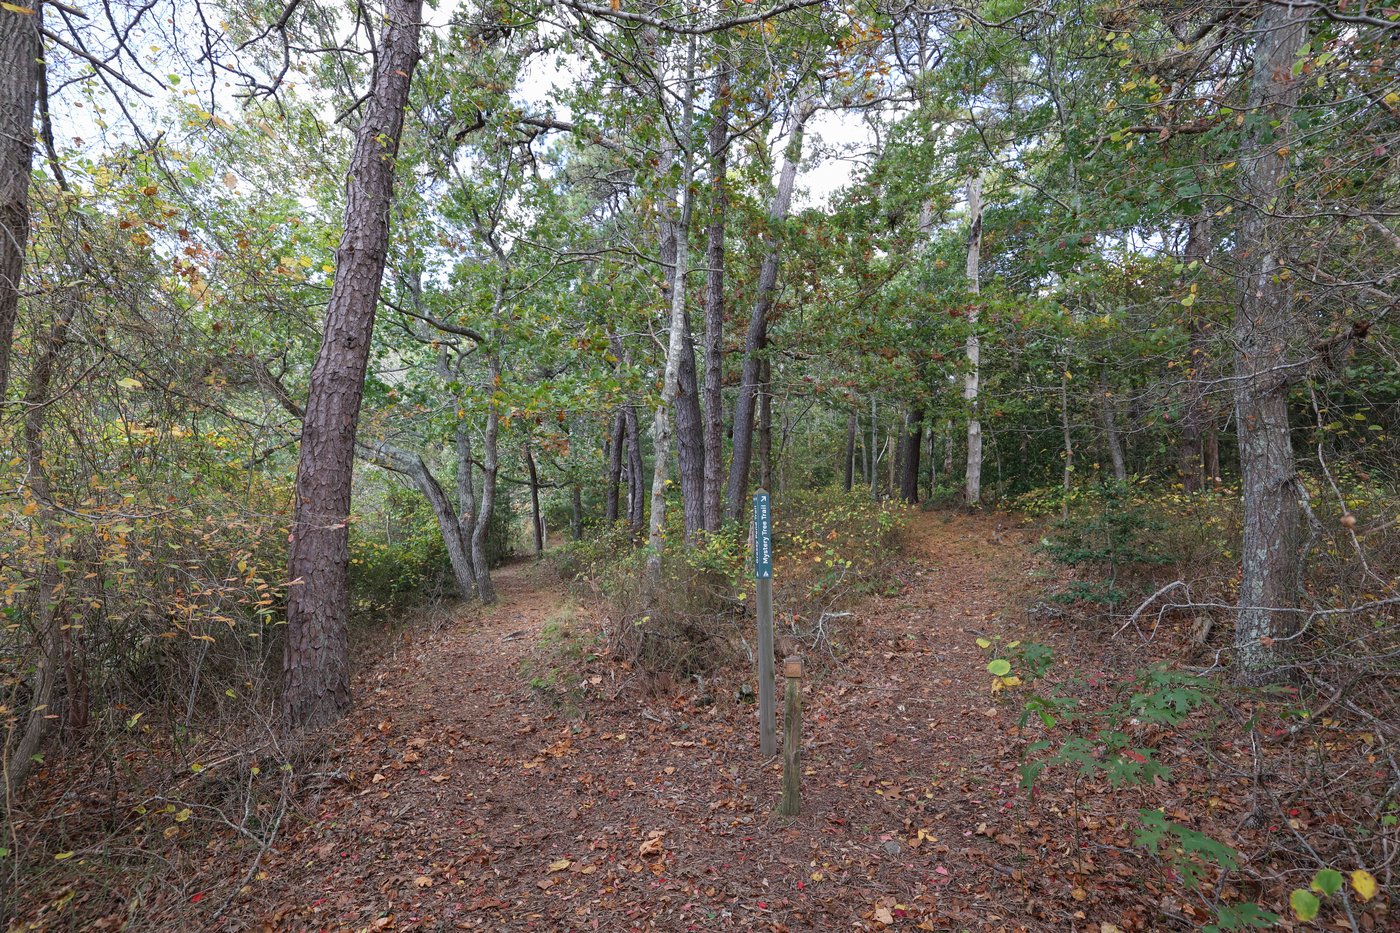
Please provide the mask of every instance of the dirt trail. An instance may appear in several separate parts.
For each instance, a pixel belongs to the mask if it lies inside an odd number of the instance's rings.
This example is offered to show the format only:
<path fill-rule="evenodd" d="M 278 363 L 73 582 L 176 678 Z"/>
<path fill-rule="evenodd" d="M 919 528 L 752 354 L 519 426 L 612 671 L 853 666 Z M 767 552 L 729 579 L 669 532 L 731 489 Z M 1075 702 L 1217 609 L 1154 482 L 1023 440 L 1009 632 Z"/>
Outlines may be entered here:
<path fill-rule="evenodd" d="M 858 634 L 844 662 L 816 671 L 807 686 L 804 814 L 792 822 L 772 815 L 780 784 L 779 765 L 758 758 L 754 707 L 735 702 L 737 681 L 686 686 L 648 701 L 623 692 L 615 665 L 600 659 L 570 688 L 579 705 L 568 716 L 542 700 L 520 668 L 567 599 L 545 569 L 520 563 L 499 575 L 500 606 L 416 638 L 357 680 L 357 710 L 343 728 L 331 769 L 346 776 L 326 790 L 302 831 L 280 842 L 241 919 L 279 929 L 709 930 L 790 929 L 1041 930 L 1069 927 L 1031 920 L 1015 849 L 995 840 L 1014 793 L 1017 761 L 1006 733 L 1016 714 L 992 703 L 977 634 L 1016 628 L 1033 561 L 1019 531 L 998 518 L 919 512 L 906 533 L 900 596 L 868 599 L 854 608 Z"/>

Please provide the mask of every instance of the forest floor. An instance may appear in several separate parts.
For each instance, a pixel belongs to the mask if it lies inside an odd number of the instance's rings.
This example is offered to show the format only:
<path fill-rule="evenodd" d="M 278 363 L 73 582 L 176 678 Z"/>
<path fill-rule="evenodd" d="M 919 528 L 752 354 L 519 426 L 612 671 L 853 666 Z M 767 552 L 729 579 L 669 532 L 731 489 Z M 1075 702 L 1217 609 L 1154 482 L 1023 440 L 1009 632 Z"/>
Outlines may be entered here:
<path fill-rule="evenodd" d="M 541 667 L 541 643 L 561 645 L 597 630 L 598 610 L 566 596 L 567 586 L 540 563 L 512 563 L 497 578 L 502 601 L 491 610 L 407 635 L 392 653 L 357 676 L 355 713 L 341 728 L 326 769 L 343 775 L 311 804 L 304 823 L 267 854 L 247 899 L 222 920 L 222 929 L 411 930 L 781 930 L 894 929 L 991 931 L 1152 930 L 1194 926 L 1191 911 L 1165 894 L 1156 862 L 1131 845 L 1131 818 L 1143 801 L 1096 796 L 1093 785 L 1047 774 L 1033 804 L 1020 789 L 1019 701 L 990 693 L 986 653 L 975 640 L 1039 638 L 1076 664 L 1093 689 L 1112 652 L 1124 659 L 1136 649 L 1053 622 L 1033 632 L 1028 613 L 1048 573 L 1029 545 L 1035 529 L 1007 516 L 922 512 L 911 514 L 896 570 L 898 595 L 866 598 L 854 605 L 841 658 L 811 663 L 805 692 L 803 807 L 795 820 L 776 816 L 782 765 L 759 756 L 755 707 L 735 698 L 745 672 L 710 681 L 638 689 L 637 674 L 616 661 L 580 652 L 572 665 L 553 671 Z"/>

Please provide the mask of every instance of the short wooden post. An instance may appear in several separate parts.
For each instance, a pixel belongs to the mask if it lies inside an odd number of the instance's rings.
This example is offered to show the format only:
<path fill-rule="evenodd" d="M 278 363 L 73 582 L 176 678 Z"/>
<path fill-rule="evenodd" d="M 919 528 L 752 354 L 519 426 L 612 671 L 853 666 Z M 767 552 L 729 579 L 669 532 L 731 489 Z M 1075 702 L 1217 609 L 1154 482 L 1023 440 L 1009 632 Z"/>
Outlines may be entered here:
<path fill-rule="evenodd" d="M 777 737 L 773 639 L 771 512 L 771 501 L 767 490 L 760 489 L 755 493 L 753 507 L 753 558 L 756 583 L 757 637 L 757 659 L 759 688 L 760 751 L 767 759 L 777 754 Z"/>
<path fill-rule="evenodd" d="M 800 757 L 803 662 L 799 657 L 789 656 L 784 663 L 784 673 L 786 681 L 785 702 L 784 741 L 783 753 L 784 761 L 782 798 L 778 808 L 779 815 L 796 816 L 800 813 L 800 796 L 801 762 Z"/>

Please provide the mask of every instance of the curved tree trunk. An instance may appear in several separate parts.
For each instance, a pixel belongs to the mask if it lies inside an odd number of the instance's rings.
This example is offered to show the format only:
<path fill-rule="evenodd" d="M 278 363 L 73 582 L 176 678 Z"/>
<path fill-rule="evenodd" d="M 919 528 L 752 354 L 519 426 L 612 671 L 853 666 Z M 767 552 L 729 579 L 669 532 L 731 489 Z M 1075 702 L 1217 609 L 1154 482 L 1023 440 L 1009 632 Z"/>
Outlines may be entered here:
<path fill-rule="evenodd" d="M 336 272 L 327 308 L 322 344 L 312 373 L 302 430 L 292 531 L 282 707 L 287 724 L 296 729 L 321 727 L 341 717 L 351 705 L 347 651 L 348 597 L 348 534 L 356 432 L 380 286 L 387 253 L 394 168 L 413 71 L 419 58 L 422 0 L 389 0 L 370 92 L 356 136 L 348 174 L 345 228 L 336 256 Z"/>
<path fill-rule="evenodd" d="M 793 190 L 801 156 L 805 124 L 816 108 L 811 100 L 803 100 L 796 105 L 789 118 L 790 136 L 769 214 L 770 231 L 765 237 L 767 249 L 759 273 L 755 303 L 747 333 L 741 383 L 735 407 L 733 427 L 733 446 L 727 492 L 726 515 L 730 521 L 741 521 L 745 514 L 750 469 L 752 464 L 754 417 L 761 374 L 761 355 L 767 344 L 768 316 L 775 298 L 780 260 L 780 245 L 776 228 L 785 221 L 790 211 Z"/>
<path fill-rule="evenodd" d="M 52 702 L 59 675 L 62 658 L 62 629 L 59 602 L 62 598 L 59 565 L 60 555 L 53 526 L 55 513 L 45 460 L 44 433 L 54 371 L 61 351 L 67 340 L 71 313 L 65 313 L 48 330 L 30 373 L 24 400 L 23 442 L 28 494 L 37 509 L 34 515 L 34 529 L 43 540 L 41 563 L 37 574 L 36 653 L 28 714 L 16 741 L 12 730 L 8 736 L 14 744 L 6 748 L 5 773 L 9 791 L 19 787 L 27 778 L 49 728 Z"/>
<path fill-rule="evenodd" d="M 357 443 L 357 451 L 364 459 L 383 469 L 396 472 L 410 479 L 429 503 L 442 535 L 459 594 L 465 599 L 475 596 L 476 583 L 469 552 L 469 541 L 458 514 L 441 485 L 428 467 L 421 455 L 384 442 Z"/>
<path fill-rule="evenodd" d="M 1243 265 L 1240 296 L 1233 326 L 1236 377 L 1234 396 L 1242 475 L 1243 509 L 1242 574 L 1235 634 L 1237 680 L 1256 684 L 1275 678 L 1283 654 L 1274 640 L 1296 632 L 1301 578 L 1301 510 L 1298 479 L 1290 435 L 1287 399 L 1292 378 L 1290 347 L 1304 331 L 1295 310 L 1290 282 L 1280 274 L 1287 266 L 1288 221 L 1275 212 L 1286 195 L 1289 143 L 1301 86 L 1293 68 L 1307 39 L 1310 8 L 1267 4 L 1255 24 L 1254 70 L 1248 109 L 1250 120 L 1240 155 L 1242 209 L 1237 243 Z"/>

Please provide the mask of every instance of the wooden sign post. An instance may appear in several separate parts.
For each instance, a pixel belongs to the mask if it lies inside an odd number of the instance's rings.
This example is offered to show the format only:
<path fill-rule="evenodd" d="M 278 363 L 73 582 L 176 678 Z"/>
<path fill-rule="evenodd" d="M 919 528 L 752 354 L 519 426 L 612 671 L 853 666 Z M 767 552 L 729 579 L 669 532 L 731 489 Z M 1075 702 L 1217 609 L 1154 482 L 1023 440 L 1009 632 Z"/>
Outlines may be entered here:
<path fill-rule="evenodd" d="M 801 763 L 800 759 L 803 662 L 799 657 L 789 656 L 783 665 L 786 682 L 783 758 L 783 788 L 778 813 L 784 816 L 798 816 L 800 809 L 800 791 Z"/>
<path fill-rule="evenodd" d="M 759 687 L 760 748 L 763 756 L 771 757 L 777 754 L 772 591 L 771 502 L 767 490 L 759 489 L 753 498 L 753 555 L 756 586 L 758 637 L 757 659 Z"/>

